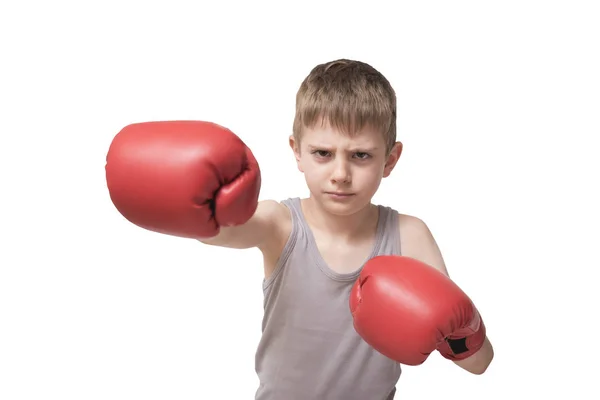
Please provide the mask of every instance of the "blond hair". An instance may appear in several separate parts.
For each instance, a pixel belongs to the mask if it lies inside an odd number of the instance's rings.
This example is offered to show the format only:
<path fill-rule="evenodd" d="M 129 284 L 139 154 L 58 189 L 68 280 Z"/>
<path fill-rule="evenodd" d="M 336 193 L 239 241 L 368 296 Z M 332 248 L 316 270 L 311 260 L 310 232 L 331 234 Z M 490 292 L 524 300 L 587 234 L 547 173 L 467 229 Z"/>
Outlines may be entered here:
<path fill-rule="evenodd" d="M 359 61 L 344 59 L 340 59 L 318 65 L 314 67 L 302 83 L 296 95 L 296 110 L 293 127 L 293 134 L 297 141 L 301 140 L 303 128 L 313 128 L 318 123 L 326 123 L 346 134 L 353 135 L 368 127 L 383 133 L 387 151 L 390 152 L 396 141 L 396 95 L 390 83 L 383 75 L 370 65 Z"/>

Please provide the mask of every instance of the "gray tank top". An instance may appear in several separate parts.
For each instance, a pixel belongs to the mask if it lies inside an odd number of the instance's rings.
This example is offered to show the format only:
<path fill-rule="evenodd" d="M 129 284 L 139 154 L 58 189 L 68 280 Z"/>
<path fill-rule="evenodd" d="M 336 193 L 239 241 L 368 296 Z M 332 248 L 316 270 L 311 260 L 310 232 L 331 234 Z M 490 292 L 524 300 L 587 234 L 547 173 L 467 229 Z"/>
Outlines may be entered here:
<path fill-rule="evenodd" d="M 292 231 L 272 275 L 263 281 L 264 303 L 264 314 L 262 326 L 262 336 L 256 352 L 256 370 L 260 383 L 255 396 L 257 400 L 393 400 L 401 373 L 400 365 L 377 352 L 361 339 L 355 331 L 349 305 L 349 295 L 353 284 L 360 274 L 360 269 L 350 274 L 340 274 L 329 268 L 321 256 L 312 233 L 303 215 L 299 198 L 291 198 L 281 202 L 290 209 L 292 218 Z M 376 255 L 391 254 L 400 255 L 400 238 L 397 212 L 389 207 L 379 206 L 379 216 L 374 246 L 368 260 Z"/>

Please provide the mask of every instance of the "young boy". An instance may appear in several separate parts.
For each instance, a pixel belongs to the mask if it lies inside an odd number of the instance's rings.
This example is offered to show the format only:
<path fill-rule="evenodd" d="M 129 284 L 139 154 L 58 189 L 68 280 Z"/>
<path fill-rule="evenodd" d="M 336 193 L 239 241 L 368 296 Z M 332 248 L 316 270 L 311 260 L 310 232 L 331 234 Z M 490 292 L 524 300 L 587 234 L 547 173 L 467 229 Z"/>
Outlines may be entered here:
<path fill-rule="evenodd" d="M 297 95 L 296 115 L 289 144 L 310 191 L 309 198 L 257 201 L 261 183 L 259 166 L 247 146 L 228 129 L 212 123 L 197 121 L 166 121 L 128 125 L 114 138 L 106 162 L 107 182 L 114 205 L 130 222 L 157 232 L 200 240 L 204 244 L 238 249 L 257 248 L 263 253 L 265 310 L 262 336 L 256 355 L 256 369 L 260 382 L 255 399 L 341 399 L 348 400 L 393 399 L 402 364 L 419 365 L 435 350 L 472 374 L 483 374 L 494 355 L 481 317 L 466 295 L 450 281 L 440 252 L 426 224 L 420 219 L 371 202 L 383 178 L 390 176 L 401 154 L 403 145 L 396 140 L 396 96 L 388 80 L 368 64 L 351 60 L 338 60 L 316 66 L 302 83 Z"/>

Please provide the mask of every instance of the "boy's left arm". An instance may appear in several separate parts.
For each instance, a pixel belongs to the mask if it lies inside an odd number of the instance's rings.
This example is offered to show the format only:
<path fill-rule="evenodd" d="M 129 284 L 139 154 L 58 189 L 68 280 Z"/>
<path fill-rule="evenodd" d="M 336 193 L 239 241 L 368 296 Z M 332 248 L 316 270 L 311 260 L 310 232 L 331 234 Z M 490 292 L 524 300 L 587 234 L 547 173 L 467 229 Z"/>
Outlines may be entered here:
<path fill-rule="evenodd" d="M 474 354 L 464 360 L 452 361 L 457 365 L 465 370 L 474 374 L 483 374 L 486 370 L 490 364 L 493 358 L 494 354 L 492 345 L 487 336 L 481 349 Z"/>
<path fill-rule="evenodd" d="M 402 252 L 404 256 L 414 258 L 423 262 L 437 269 L 446 275 L 449 276 L 442 254 L 428 226 L 420 219 L 412 216 L 402 215 L 400 220 L 401 240 Z M 453 362 L 464 370 L 474 374 L 480 374 L 484 373 L 490 364 L 494 356 L 493 346 L 486 334 L 483 345 L 477 352 L 462 360 L 454 360 Z"/>

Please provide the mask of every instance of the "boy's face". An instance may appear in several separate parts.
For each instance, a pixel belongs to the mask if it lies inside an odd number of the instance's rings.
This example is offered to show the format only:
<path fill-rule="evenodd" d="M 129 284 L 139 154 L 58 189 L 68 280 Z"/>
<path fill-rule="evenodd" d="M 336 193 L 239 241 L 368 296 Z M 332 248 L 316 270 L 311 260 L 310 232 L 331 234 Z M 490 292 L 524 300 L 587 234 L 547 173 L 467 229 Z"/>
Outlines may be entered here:
<path fill-rule="evenodd" d="M 312 196 L 328 211 L 338 215 L 349 215 L 358 211 L 368 205 L 379 187 L 382 178 L 389 176 L 397 162 L 402 150 L 402 144 L 397 142 L 390 154 L 386 154 L 385 142 L 382 133 L 369 129 L 365 129 L 355 136 L 346 135 L 328 125 L 324 125 L 309 129 L 305 129 L 299 144 L 294 138 L 290 136 L 290 145 L 294 152 L 299 170 L 304 173 L 307 184 Z"/>

